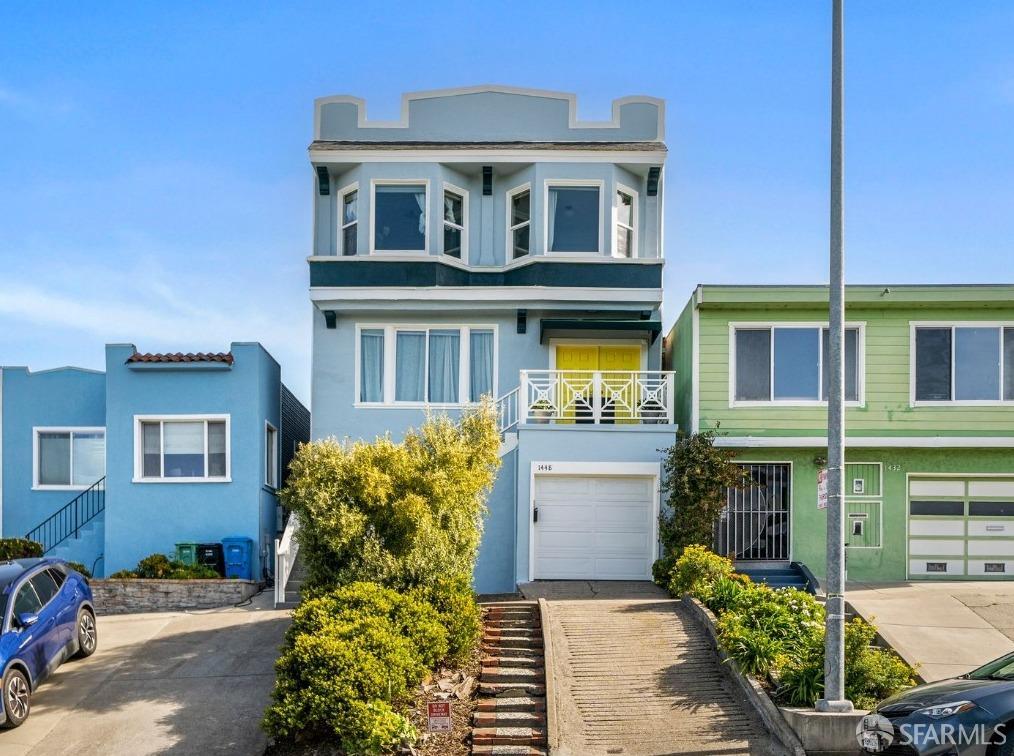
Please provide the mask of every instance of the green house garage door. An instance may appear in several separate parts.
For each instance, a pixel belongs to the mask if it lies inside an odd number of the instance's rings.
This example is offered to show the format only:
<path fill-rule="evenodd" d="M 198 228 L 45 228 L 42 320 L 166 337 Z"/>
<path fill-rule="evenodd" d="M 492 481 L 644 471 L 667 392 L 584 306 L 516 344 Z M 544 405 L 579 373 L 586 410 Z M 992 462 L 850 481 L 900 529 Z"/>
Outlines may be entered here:
<path fill-rule="evenodd" d="M 955 578 L 977 579 L 1014 577 L 1014 478 L 928 478 L 913 478 L 909 481 L 908 556 L 908 570 L 910 579 L 932 579 Z"/>

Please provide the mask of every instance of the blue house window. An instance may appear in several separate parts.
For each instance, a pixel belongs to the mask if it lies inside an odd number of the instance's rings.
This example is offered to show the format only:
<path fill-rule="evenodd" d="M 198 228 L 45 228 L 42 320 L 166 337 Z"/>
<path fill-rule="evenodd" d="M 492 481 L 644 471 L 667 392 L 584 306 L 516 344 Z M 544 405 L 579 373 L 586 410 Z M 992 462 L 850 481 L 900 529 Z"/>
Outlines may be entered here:
<path fill-rule="evenodd" d="M 230 466 L 228 428 L 228 416 L 168 416 L 164 418 L 138 418 L 135 444 L 138 451 L 135 472 L 135 481 L 201 482 L 228 479 Z"/>
<path fill-rule="evenodd" d="M 379 252 L 424 252 L 428 250 L 427 217 L 427 185 L 423 183 L 380 183 L 374 186 L 373 211 L 373 250 Z"/>
<path fill-rule="evenodd" d="M 601 250 L 600 193 L 599 181 L 586 186 L 582 181 L 574 184 L 547 184 L 547 231 L 546 250 L 550 252 L 598 254 Z"/>
<path fill-rule="evenodd" d="M 42 489 L 49 488 L 85 488 L 97 482 L 105 473 L 105 430 L 98 428 L 35 428 L 34 468 L 33 487 Z"/>

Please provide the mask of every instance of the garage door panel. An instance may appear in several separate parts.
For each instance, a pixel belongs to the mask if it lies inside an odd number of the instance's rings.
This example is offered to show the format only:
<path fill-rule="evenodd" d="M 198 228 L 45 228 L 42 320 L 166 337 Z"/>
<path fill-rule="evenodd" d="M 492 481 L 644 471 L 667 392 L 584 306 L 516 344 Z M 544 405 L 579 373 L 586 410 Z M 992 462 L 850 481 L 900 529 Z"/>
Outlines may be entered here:
<path fill-rule="evenodd" d="M 536 488 L 538 496 L 558 496 L 568 499 L 578 496 L 590 494 L 593 483 L 591 479 L 566 476 L 551 477 L 539 476 L 536 480 Z"/>
<path fill-rule="evenodd" d="M 911 520 L 909 528 L 909 533 L 913 536 L 965 536 L 965 523 L 961 520 Z"/>
<path fill-rule="evenodd" d="M 965 544 L 964 540 L 952 539 L 910 539 L 909 553 L 913 555 L 963 555 L 965 552 Z"/>
<path fill-rule="evenodd" d="M 591 530 L 593 525 L 593 517 L 586 516 L 588 512 L 587 505 L 579 503 L 563 503 L 544 500 L 537 500 L 534 505 L 539 509 L 538 524 L 544 529 L 551 529 L 555 527 L 562 527 L 570 529 L 576 529 Z"/>
<path fill-rule="evenodd" d="M 555 557 L 541 557 L 536 560 L 536 576 L 546 575 L 558 579 L 587 579 L 588 574 L 593 574 L 595 566 L 593 558 L 586 556 L 581 557 L 577 556 L 571 557 L 559 556 Z"/>
<path fill-rule="evenodd" d="M 650 479 L 594 478 L 593 494 L 598 497 L 610 497 L 617 496 L 639 500 L 652 495 L 653 481 Z"/>
<path fill-rule="evenodd" d="M 909 573 L 914 576 L 935 577 L 959 575 L 964 575 L 964 560 L 923 560 L 911 559 L 909 563 Z M 942 566 L 946 569 L 937 569 Z"/>
<path fill-rule="evenodd" d="M 539 536 L 537 545 L 541 547 L 538 553 L 543 554 L 547 549 L 558 550 L 574 549 L 579 552 L 586 552 L 594 536 L 592 532 L 583 532 L 567 530 L 543 530 Z"/>
<path fill-rule="evenodd" d="M 602 554 L 617 553 L 625 555 L 633 555 L 643 559 L 648 550 L 649 544 L 649 537 L 643 532 L 635 532 L 609 533 L 596 533 L 594 543 L 596 554 Z"/>
<path fill-rule="evenodd" d="M 650 524 L 652 513 L 651 507 L 646 504 L 620 505 L 611 503 L 594 506 L 594 519 L 597 525 L 623 530 L 628 529 L 634 529 L 643 530 L 646 524 Z"/>
<path fill-rule="evenodd" d="M 595 560 L 596 574 L 607 574 L 613 576 L 611 579 L 639 580 L 644 578 L 646 570 L 651 568 L 644 558 L 618 558 L 600 557 Z"/>
<path fill-rule="evenodd" d="M 973 521 L 968 522 L 968 535 L 976 536 L 1004 537 L 1009 538 L 1014 536 L 1014 522 L 1008 521 Z"/>
<path fill-rule="evenodd" d="M 969 540 L 968 545 L 968 554 L 979 556 L 1006 555 L 1014 555 L 1014 541 L 1007 539 L 984 539 L 982 540 Z"/>

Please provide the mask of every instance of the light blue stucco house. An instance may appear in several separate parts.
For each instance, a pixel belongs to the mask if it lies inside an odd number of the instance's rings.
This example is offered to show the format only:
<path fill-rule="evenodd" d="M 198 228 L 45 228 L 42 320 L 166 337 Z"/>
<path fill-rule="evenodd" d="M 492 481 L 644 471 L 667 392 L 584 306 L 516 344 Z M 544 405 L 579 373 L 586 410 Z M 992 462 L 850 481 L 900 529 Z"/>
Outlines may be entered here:
<path fill-rule="evenodd" d="M 105 372 L 68 368 L 33 372 L 23 367 L 0 367 L 0 514 L 3 537 L 29 537 L 42 543 L 49 554 L 85 563 L 98 576 L 133 566 L 151 553 L 173 553 L 177 542 L 218 542 L 227 537 L 244 537 L 253 540 L 252 576 L 259 579 L 272 570 L 272 548 L 279 526 L 277 488 L 297 444 L 308 440 L 309 413 L 282 384 L 280 366 L 259 343 L 233 343 L 227 353 L 145 354 L 126 343 L 106 346 Z"/>
<path fill-rule="evenodd" d="M 312 437 L 371 438 L 389 431 L 396 436 L 422 422 L 428 408 L 455 413 L 491 394 L 500 408 L 503 465 L 491 499 L 474 583 L 479 593 L 513 591 L 518 583 L 541 578 L 648 579 L 656 555 L 661 453 L 675 438 L 673 373 L 661 371 L 662 242 L 664 102 L 647 96 L 616 99 L 608 121 L 582 121 L 573 95 L 491 86 L 405 95 L 398 121 L 371 121 L 362 100 L 347 95 L 316 100 L 310 159 L 313 168 L 314 228 L 309 294 L 313 304 Z"/>

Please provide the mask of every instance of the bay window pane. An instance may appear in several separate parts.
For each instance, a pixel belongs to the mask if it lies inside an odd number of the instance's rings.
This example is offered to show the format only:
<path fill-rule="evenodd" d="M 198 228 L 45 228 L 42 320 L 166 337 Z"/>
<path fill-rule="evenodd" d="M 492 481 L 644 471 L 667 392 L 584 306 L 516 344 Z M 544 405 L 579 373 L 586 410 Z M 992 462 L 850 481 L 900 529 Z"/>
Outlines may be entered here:
<path fill-rule="evenodd" d="M 383 402 L 384 341 L 384 331 L 379 329 L 370 329 L 361 331 L 360 362 L 360 402 Z"/>
<path fill-rule="evenodd" d="M 510 224 L 512 227 L 530 221 L 530 191 L 525 191 L 513 195 L 511 201 L 511 219 Z"/>
<path fill-rule="evenodd" d="M 143 477 L 161 477 L 161 457 L 160 422 L 143 422 L 142 427 L 142 433 Z"/>
<path fill-rule="evenodd" d="M 225 477 L 226 473 L 226 425 L 224 421 L 209 421 L 207 425 L 208 439 L 208 477 Z"/>
<path fill-rule="evenodd" d="M 38 453 L 39 485 L 67 485 L 71 484 L 70 471 L 70 434 L 66 432 L 43 432 L 38 434 Z"/>
<path fill-rule="evenodd" d="M 163 426 L 164 452 L 164 477 L 205 477 L 204 438 L 204 422 L 165 422 Z"/>
<path fill-rule="evenodd" d="M 436 403 L 457 403 L 459 399 L 459 378 L 460 334 L 459 330 L 432 330 L 429 335 L 428 379 L 429 383 L 429 401 Z"/>
<path fill-rule="evenodd" d="M 357 254 L 357 229 L 358 223 L 345 227 L 342 231 L 342 250 L 343 256 L 353 256 Z"/>
<path fill-rule="evenodd" d="M 595 187 L 577 186 L 573 187 L 557 186 L 550 187 L 548 192 L 549 206 L 548 210 L 549 228 L 548 249 L 552 252 L 599 252 L 599 189 Z"/>
<path fill-rule="evenodd" d="M 736 329 L 735 336 L 736 382 L 735 399 L 741 401 L 770 401 L 770 329 Z"/>
<path fill-rule="evenodd" d="M 453 192 L 444 191 L 444 221 L 460 226 L 464 226 L 463 215 L 463 200 L 461 196 Z"/>
<path fill-rule="evenodd" d="M 624 192 L 618 190 L 617 195 L 617 222 L 629 227 L 633 227 L 633 198 Z"/>
<path fill-rule="evenodd" d="M 819 400 L 820 376 L 819 372 L 820 346 L 819 333 L 817 328 L 775 328 L 774 333 L 774 400 Z"/>
<path fill-rule="evenodd" d="M 1004 328 L 1004 400 L 1010 401 L 1014 401 L 1014 328 Z"/>
<path fill-rule="evenodd" d="M 358 217 L 357 206 L 357 201 L 358 191 L 351 191 L 344 195 L 343 201 L 342 224 L 345 225 L 356 222 Z"/>
<path fill-rule="evenodd" d="M 423 251 L 425 247 L 425 206 L 426 200 L 425 185 L 407 185 L 377 186 L 375 193 L 374 222 L 374 237 L 376 249 L 388 251 Z"/>
<path fill-rule="evenodd" d="M 1000 331 L 997 327 L 974 328 L 956 328 L 954 335 L 955 384 L 954 391 L 956 400 L 998 400 L 1000 396 Z"/>
<path fill-rule="evenodd" d="M 530 226 L 528 225 L 516 229 L 512 232 L 513 240 L 513 255 L 514 259 L 527 255 L 530 247 Z"/>
<path fill-rule="evenodd" d="M 491 395 L 493 391 L 494 336 L 493 331 L 471 330 L 470 335 L 470 398 L 471 402 L 477 402 L 485 395 Z"/>
<path fill-rule="evenodd" d="M 632 257 L 633 233 L 631 229 L 622 226 L 618 226 L 616 240 L 617 247 L 615 252 L 618 257 Z"/>
<path fill-rule="evenodd" d="M 99 480 L 104 474 L 105 448 L 105 434 L 101 432 L 74 432 L 72 442 L 73 468 L 73 485 L 90 486 Z"/>
<path fill-rule="evenodd" d="M 425 400 L 425 363 L 426 332 L 401 331 L 396 334 L 396 379 L 395 397 L 396 401 L 404 401 L 421 402 Z"/>
<path fill-rule="evenodd" d="M 951 328 L 916 328 L 916 401 L 946 401 L 951 399 Z"/>
<path fill-rule="evenodd" d="M 461 255 L 461 242 L 462 232 L 460 229 L 445 225 L 443 235 L 443 250 L 444 254 L 460 259 Z"/>
<path fill-rule="evenodd" d="M 844 388 L 846 401 L 859 401 L 859 362 L 858 355 L 859 329 L 850 328 L 845 330 L 845 379 Z M 824 400 L 829 399 L 829 329 L 823 329 L 822 336 L 822 380 L 821 395 Z"/>

